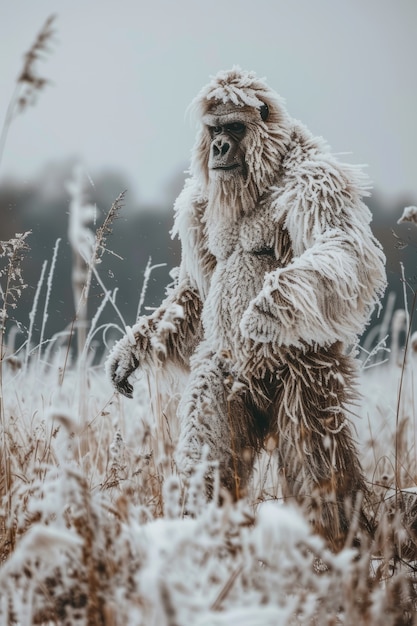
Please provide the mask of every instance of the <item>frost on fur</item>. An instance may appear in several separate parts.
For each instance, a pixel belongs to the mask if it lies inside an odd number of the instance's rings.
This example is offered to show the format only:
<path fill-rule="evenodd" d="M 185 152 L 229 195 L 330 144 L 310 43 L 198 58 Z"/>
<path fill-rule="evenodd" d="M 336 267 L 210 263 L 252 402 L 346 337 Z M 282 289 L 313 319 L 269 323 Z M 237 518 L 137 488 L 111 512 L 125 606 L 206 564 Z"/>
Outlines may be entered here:
<path fill-rule="evenodd" d="M 253 73 L 234 68 L 216 75 L 191 104 L 201 123 L 192 155 L 189 179 L 176 202 L 173 234 L 181 239 L 182 259 L 175 283 L 162 306 L 125 336 L 109 356 L 108 370 L 116 389 L 130 396 L 132 388 L 127 378 L 137 366 L 160 367 L 172 362 L 190 374 L 178 408 L 180 427 L 177 464 L 188 481 L 208 445 L 207 468 L 218 467 L 221 484 L 237 498 L 244 494 L 256 453 L 269 433 L 278 438 L 285 494 L 306 503 L 312 525 L 336 546 L 344 539 L 351 522 L 348 514 L 367 492 L 344 406 L 355 396 L 355 364 L 347 349 L 363 331 L 385 288 L 384 255 L 370 228 L 371 215 L 362 198 L 370 193 L 368 183 L 359 168 L 337 162 L 322 139 L 313 137 L 307 129 L 289 116 L 281 98 Z M 207 495 L 214 494 L 214 472 L 206 470 Z M 361 523 L 367 523 L 361 509 Z"/>

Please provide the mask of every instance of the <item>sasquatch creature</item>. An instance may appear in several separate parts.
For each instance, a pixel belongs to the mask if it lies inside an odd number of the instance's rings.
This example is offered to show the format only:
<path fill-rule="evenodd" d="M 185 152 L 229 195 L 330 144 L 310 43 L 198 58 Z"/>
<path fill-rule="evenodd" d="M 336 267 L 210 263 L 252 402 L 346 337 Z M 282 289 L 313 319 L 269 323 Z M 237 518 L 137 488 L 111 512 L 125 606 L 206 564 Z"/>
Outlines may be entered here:
<path fill-rule="evenodd" d="M 304 503 L 314 528 L 337 546 L 345 537 L 360 493 L 367 494 L 345 407 L 354 399 L 355 362 L 349 351 L 366 324 L 385 287 L 384 254 L 368 227 L 372 217 L 361 198 L 367 194 L 366 180 L 356 167 L 339 163 L 329 152 L 323 140 L 312 136 L 305 127 L 288 115 L 280 97 L 252 73 L 235 68 L 218 74 L 198 95 L 193 106 L 202 122 L 191 161 L 190 175 L 175 205 L 174 234 L 181 238 L 182 258 L 175 285 L 168 290 L 166 299 L 152 315 L 141 318 L 114 347 L 106 364 L 116 390 L 129 397 L 133 394 L 128 378 L 137 367 L 151 369 L 173 363 L 190 373 L 178 409 L 180 428 L 177 459 L 179 469 L 187 477 L 201 458 L 203 446 L 208 446 L 213 466 L 217 465 L 222 485 L 238 498 L 245 490 L 255 454 L 261 449 L 267 436 L 273 435 L 278 445 L 283 493 Z M 213 476 L 207 475 L 207 489 L 210 494 Z"/>

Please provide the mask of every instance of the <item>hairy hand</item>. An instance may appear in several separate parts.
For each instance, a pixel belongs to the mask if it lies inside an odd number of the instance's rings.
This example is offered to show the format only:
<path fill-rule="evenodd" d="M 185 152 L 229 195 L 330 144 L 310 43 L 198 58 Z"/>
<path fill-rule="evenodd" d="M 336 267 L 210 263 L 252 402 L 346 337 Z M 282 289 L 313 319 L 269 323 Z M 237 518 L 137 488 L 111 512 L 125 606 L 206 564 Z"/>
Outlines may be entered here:
<path fill-rule="evenodd" d="M 253 341 L 263 343 L 275 343 L 278 345 L 288 343 L 289 336 L 293 334 L 296 318 L 296 314 L 290 303 L 276 292 L 272 295 L 267 295 L 262 292 L 251 301 L 241 320 L 240 327 L 243 337 L 252 339 Z"/>
<path fill-rule="evenodd" d="M 123 338 L 116 343 L 109 356 L 106 363 L 106 368 L 111 381 L 116 390 L 120 393 L 129 398 L 133 398 L 133 386 L 128 380 L 129 376 L 136 370 L 139 365 L 139 360 L 137 356 L 134 352 L 135 347 L 132 343 L 128 333 Z"/>

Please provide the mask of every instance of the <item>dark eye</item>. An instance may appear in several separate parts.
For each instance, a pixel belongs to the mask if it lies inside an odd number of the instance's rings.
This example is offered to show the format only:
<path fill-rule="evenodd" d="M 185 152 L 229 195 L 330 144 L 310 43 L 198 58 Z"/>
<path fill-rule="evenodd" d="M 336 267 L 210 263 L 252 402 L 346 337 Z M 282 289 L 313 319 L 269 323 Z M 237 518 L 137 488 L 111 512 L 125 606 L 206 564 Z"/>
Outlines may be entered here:
<path fill-rule="evenodd" d="M 214 136 L 220 134 L 222 131 L 223 130 L 221 126 L 213 126 L 215 127 L 210 127 L 210 132 L 211 136 Z"/>
<path fill-rule="evenodd" d="M 226 129 L 230 132 L 236 134 L 242 134 L 245 130 L 245 126 L 243 123 L 239 122 L 232 122 L 234 123 L 227 124 Z"/>

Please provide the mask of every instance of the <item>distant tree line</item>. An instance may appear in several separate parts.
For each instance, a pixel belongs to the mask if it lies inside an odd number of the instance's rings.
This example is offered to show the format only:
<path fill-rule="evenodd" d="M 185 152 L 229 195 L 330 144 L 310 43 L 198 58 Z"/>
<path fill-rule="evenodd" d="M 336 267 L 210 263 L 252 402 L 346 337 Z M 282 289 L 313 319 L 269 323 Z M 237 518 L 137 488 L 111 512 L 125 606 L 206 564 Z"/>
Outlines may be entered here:
<path fill-rule="evenodd" d="M 0 240 L 7 240 L 17 232 L 33 231 L 28 240 L 31 250 L 24 263 L 24 275 L 29 287 L 24 291 L 15 317 L 24 327 L 29 325 L 29 315 L 44 260 L 50 263 L 56 239 L 61 238 L 49 308 L 47 333 L 49 337 L 71 324 L 74 314 L 71 275 L 72 256 L 67 236 L 69 196 L 64 183 L 71 177 L 71 167 L 60 168 L 52 189 L 47 186 L 45 175 L 41 180 L 26 184 L 10 181 L 4 181 L 0 187 Z M 126 205 L 113 227 L 113 233 L 108 238 L 108 247 L 124 260 L 106 253 L 98 269 L 104 282 L 109 289 L 118 288 L 117 303 L 128 325 L 134 324 L 146 266 L 150 258 L 153 265 L 166 264 L 152 272 L 145 295 L 144 310 L 158 305 L 163 297 L 166 287 L 172 280 L 168 272 L 180 263 L 179 243 L 170 237 L 173 220 L 173 203 L 184 178 L 178 174 L 169 191 L 166 206 L 133 206 L 127 190 Z M 417 288 L 417 227 L 413 224 L 396 224 L 405 206 L 416 203 L 416 199 L 399 197 L 389 211 L 384 206 L 384 199 L 376 193 L 366 201 L 373 214 L 373 232 L 382 244 L 387 257 L 388 291 L 396 293 L 396 308 L 404 307 L 400 263 L 404 263 L 409 299 L 412 300 L 412 290 Z M 99 223 L 117 196 L 127 185 L 123 177 L 113 172 L 98 175 L 87 192 L 89 201 L 97 206 L 97 219 Z M 89 310 L 93 316 L 103 295 L 97 287 L 89 294 Z M 107 305 L 103 318 L 103 322 L 117 322 L 114 311 Z"/>

